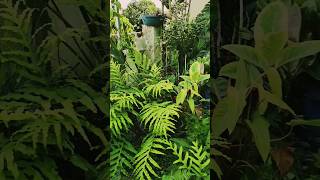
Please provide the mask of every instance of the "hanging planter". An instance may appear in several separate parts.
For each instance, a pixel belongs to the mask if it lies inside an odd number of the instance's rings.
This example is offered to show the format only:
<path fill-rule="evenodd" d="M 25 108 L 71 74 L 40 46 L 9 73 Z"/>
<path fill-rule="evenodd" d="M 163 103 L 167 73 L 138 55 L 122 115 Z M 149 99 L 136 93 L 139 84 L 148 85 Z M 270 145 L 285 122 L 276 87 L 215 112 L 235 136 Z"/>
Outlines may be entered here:
<path fill-rule="evenodd" d="M 162 25 L 164 20 L 164 17 L 163 16 L 151 15 L 145 15 L 141 17 L 142 20 L 144 25 L 157 27 Z"/>

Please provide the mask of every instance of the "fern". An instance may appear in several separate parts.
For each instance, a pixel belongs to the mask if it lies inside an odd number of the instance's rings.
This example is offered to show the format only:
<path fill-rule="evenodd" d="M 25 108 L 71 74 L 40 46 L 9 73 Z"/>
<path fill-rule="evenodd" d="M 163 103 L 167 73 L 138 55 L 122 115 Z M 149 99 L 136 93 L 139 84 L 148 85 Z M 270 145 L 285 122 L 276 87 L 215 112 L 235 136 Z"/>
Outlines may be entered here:
<path fill-rule="evenodd" d="M 145 140 L 141 147 L 141 149 L 138 154 L 134 157 L 135 160 L 134 165 L 135 163 L 135 168 L 133 172 L 137 178 L 137 179 L 142 180 L 146 179 L 151 180 L 151 175 L 156 176 L 154 177 L 159 177 L 157 173 L 155 172 L 155 168 L 160 169 L 162 169 L 161 168 L 157 162 L 153 159 L 151 155 L 164 155 L 164 153 L 160 151 L 165 149 L 166 148 L 162 145 L 165 145 L 165 140 L 151 136 Z"/>
<path fill-rule="evenodd" d="M 115 107 L 112 106 L 110 110 L 110 127 L 112 131 L 113 135 L 118 136 L 120 136 L 124 131 L 128 131 L 129 127 L 134 124 L 133 123 L 132 120 L 129 118 L 128 113 L 120 110 Z"/>
<path fill-rule="evenodd" d="M 175 161 L 172 163 L 175 164 L 180 163 L 179 169 L 184 169 L 193 174 L 194 175 L 203 177 L 208 176 L 207 169 L 208 166 L 210 162 L 210 154 L 203 149 L 203 146 L 199 145 L 197 141 L 191 143 L 194 144 L 190 147 L 189 151 L 185 152 L 182 146 L 178 147 L 179 146 L 174 143 L 169 141 L 167 141 L 168 149 L 169 149 L 173 150 L 173 154 L 179 158 Z"/>
<path fill-rule="evenodd" d="M 0 176 L 2 179 L 6 179 L 5 177 L 9 174 L 16 178 L 24 179 L 28 179 L 27 177 L 35 179 L 55 179 L 59 180 L 60 178 L 57 172 L 57 168 L 55 162 L 51 159 L 46 157 L 42 159 L 36 156 L 36 151 L 32 148 L 25 144 L 17 141 L 10 141 L 6 139 L 1 135 L 0 142 L 2 149 L 0 152 Z M 15 156 L 19 156 L 23 155 L 25 157 L 22 159 L 15 159 Z"/>
<path fill-rule="evenodd" d="M 168 92 L 172 91 L 174 87 L 174 84 L 167 80 L 163 80 L 159 82 L 158 83 L 149 85 L 144 88 L 145 93 L 150 95 L 154 97 L 162 96 L 161 95 L 161 94 L 163 91 Z"/>
<path fill-rule="evenodd" d="M 140 107 L 143 105 L 140 99 L 146 99 L 144 93 L 137 89 L 132 88 L 130 89 L 123 89 L 115 91 L 112 91 L 110 94 L 110 99 L 112 103 L 113 101 L 113 106 L 118 107 L 116 108 L 131 110 L 135 107 Z"/>
<path fill-rule="evenodd" d="M 153 134 L 161 136 L 164 135 L 164 136 L 168 136 L 168 132 L 170 132 L 174 133 L 175 127 L 176 129 L 174 122 L 172 121 L 178 121 L 174 118 L 179 118 L 179 113 L 180 111 L 179 106 L 170 102 L 164 102 L 162 103 L 151 103 L 144 106 L 141 112 L 141 122 L 145 124 L 144 125 L 149 127 L 149 129 Z"/>
<path fill-rule="evenodd" d="M 113 86 L 113 89 L 121 88 L 125 87 L 125 83 L 123 77 L 123 75 L 121 71 L 121 67 L 120 64 L 115 63 L 117 62 L 111 61 L 110 64 L 110 83 L 112 88 Z"/>
<path fill-rule="evenodd" d="M 111 173 L 111 177 L 118 179 L 119 176 L 119 180 L 122 175 L 129 177 L 129 172 L 125 169 L 133 169 L 132 163 L 133 165 L 134 155 L 138 153 L 137 152 L 133 146 L 127 141 L 124 139 L 116 139 L 112 145 L 112 150 L 110 154 L 110 164 L 111 168 L 110 169 Z"/>

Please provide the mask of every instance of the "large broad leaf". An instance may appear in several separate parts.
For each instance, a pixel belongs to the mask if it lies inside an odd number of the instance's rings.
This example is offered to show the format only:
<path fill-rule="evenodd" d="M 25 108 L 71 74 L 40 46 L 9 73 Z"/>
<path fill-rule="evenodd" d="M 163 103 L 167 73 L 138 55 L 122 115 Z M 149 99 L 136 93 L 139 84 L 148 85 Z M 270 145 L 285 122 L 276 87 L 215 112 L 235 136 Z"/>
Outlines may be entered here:
<path fill-rule="evenodd" d="M 184 102 L 187 95 L 188 89 L 182 89 L 179 93 L 176 98 L 176 104 L 178 104 L 178 105 L 183 103 Z"/>
<path fill-rule="evenodd" d="M 261 54 L 260 55 L 260 56 L 267 65 L 272 66 L 276 63 L 281 56 L 281 53 L 283 49 L 287 43 L 288 39 L 288 32 L 272 32 L 267 34 L 266 34 L 264 39 L 261 41 L 260 45 L 261 46 L 256 48 L 256 52 Z"/>
<path fill-rule="evenodd" d="M 269 82 L 269 84 L 271 88 L 271 90 L 273 93 L 274 94 L 280 98 L 282 98 L 282 84 L 281 77 L 278 71 L 274 68 L 271 68 L 266 71 L 266 72 Z"/>
<path fill-rule="evenodd" d="M 269 124 L 265 118 L 264 117 L 257 114 L 253 117 L 255 118 L 251 121 L 248 121 L 249 128 L 251 129 L 254 139 L 255 143 L 260 154 L 263 160 L 266 161 L 271 149 L 270 142 Z"/>
<path fill-rule="evenodd" d="M 295 44 L 284 49 L 282 53 L 282 58 L 280 59 L 281 61 L 277 63 L 276 67 L 279 67 L 286 64 L 300 59 L 309 56 L 314 55 L 319 52 L 320 52 L 320 40 L 315 40 L 311 41 L 308 41 L 300 43 L 295 43 Z"/>
<path fill-rule="evenodd" d="M 190 78 L 192 82 L 198 82 L 201 74 L 201 70 L 203 65 L 201 63 L 197 62 L 196 62 L 192 64 L 189 70 L 189 72 Z"/>
<path fill-rule="evenodd" d="M 257 56 L 254 48 L 246 45 L 241 45 L 229 44 L 231 45 L 227 45 L 223 46 L 223 48 L 229 51 L 237 56 L 241 59 L 245 60 L 245 61 L 254 65 L 262 68 L 264 67 L 264 63 L 259 60 Z"/>
<path fill-rule="evenodd" d="M 238 63 L 237 70 L 237 74 L 235 88 L 240 91 L 244 92 L 250 84 L 250 81 L 247 67 L 247 63 L 245 63 L 241 58 L 240 61 Z"/>
<path fill-rule="evenodd" d="M 194 115 L 195 111 L 195 105 L 194 100 L 190 97 L 188 100 L 188 102 L 190 109 Z"/>
<path fill-rule="evenodd" d="M 214 110 L 213 115 L 212 127 L 213 135 L 216 137 L 220 136 L 224 131 L 228 129 L 229 133 L 231 134 L 236 125 L 239 118 L 246 104 L 246 100 L 245 102 L 246 96 L 242 93 L 241 93 L 234 88 L 229 88 L 228 94 L 226 97 L 219 101 L 219 102 Z"/>
<path fill-rule="evenodd" d="M 237 74 L 237 70 L 238 62 L 233 62 L 229 63 L 223 66 L 220 71 L 219 74 L 221 76 L 225 76 L 232 79 L 236 79 L 237 76 L 236 72 Z"/>
<path fill-rule="evenodd" d="M 286 32 L 287 34 L 288 30 L 288 10 L 284 3 L 283 4 L 280 0 L 275 2 L 271 3 L 264 8 L 257 18 L 255 25 L 254 32 L 254 36 L 256 44 L 256 47 L 260 47 L 263 45 L 263 41 L 265 40 L 267 35 L 271 33 Z"/>

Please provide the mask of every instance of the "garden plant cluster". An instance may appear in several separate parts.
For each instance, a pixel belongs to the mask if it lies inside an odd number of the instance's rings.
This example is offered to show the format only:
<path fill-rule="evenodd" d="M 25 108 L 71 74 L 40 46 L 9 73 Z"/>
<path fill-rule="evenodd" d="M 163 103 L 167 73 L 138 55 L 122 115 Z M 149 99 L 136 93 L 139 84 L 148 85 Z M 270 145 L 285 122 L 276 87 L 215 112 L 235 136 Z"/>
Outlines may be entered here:
<path fill-rule="evenodd" d="M 131 0 L 125 9 L 121 0 L 0 0 L 0 180 L 71 180 L 75 179 L 96 180 L 151 180 L 155 179 L 170 180 L 213 180 L 320 180 L 320 93 L 320 23 L 320 0 L 207 0 L 202 10 L 194 18 L 192 8 L 199 0 L 161 0 L 162 8 L 157 7 L 153 0 Z M 157 29 L 158 40 L 152 43 L 162 52 L 139 48 L 137 39 L 148 35 L 146 29 Z"/>

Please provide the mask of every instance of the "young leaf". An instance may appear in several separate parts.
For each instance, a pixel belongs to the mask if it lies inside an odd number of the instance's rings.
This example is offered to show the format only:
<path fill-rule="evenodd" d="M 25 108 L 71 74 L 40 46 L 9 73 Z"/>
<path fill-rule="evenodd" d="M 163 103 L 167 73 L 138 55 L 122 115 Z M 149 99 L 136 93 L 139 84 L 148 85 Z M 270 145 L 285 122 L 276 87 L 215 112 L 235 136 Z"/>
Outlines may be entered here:
<path fill-rule="evenodd" d="M 288 33 L 288 11 L 284 3 L 280 1 L 276 1 L 271 3 L 264 8 L 257 18 L 254 28 L 254 38 L 256 43 L 256 47 L 262 47 L 264 43 L 263 41 L 265 40 L 267 35 L 270 33 L 281 32 Z"/>
<path fill-rule="evenodd" d="M 201 74 L 201 66 L 202 64 L 198 62 L 196 62 L 192 64 L 189 70 L 189 72 L 190 78 L 192 82 L 198 82 Z"/>

